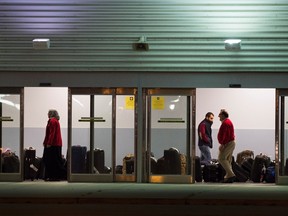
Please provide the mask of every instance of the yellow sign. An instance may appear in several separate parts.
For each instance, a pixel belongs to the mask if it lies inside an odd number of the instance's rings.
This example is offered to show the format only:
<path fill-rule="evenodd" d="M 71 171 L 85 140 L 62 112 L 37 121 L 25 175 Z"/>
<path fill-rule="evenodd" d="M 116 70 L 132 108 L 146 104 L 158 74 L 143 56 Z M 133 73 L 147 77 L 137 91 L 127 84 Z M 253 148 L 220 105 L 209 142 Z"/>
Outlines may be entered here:
<path fill-rule="evenodd" d="M 125 99 L 125 109 L 130 109 L 128 110 L 132 109 L 133 111 L 134 107 L 134 96 L 126 96 Z"/>
<path fill-rule="evenodd" d="M 162 97 L 160 96 L 152 96 L 152 109 L 157 110 L 164 110 L 165 106 L 165 100 L 163 96 Z"/>

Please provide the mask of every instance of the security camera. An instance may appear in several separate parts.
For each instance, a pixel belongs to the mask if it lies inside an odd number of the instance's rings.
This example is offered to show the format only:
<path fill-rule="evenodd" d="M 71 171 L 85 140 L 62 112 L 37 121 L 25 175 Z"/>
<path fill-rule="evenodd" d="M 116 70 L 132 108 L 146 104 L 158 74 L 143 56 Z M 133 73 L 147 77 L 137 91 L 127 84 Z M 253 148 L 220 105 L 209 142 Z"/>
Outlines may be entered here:
<path fill-rule="evenodd" d="M 134 50 L 141 51 L 148 51 L 149 49 L 149 45 L 146 41 L 146 37 L 145 36 L 141 36 L 139 40 L 137 40 L 139 41 L 132 44 Z"/>

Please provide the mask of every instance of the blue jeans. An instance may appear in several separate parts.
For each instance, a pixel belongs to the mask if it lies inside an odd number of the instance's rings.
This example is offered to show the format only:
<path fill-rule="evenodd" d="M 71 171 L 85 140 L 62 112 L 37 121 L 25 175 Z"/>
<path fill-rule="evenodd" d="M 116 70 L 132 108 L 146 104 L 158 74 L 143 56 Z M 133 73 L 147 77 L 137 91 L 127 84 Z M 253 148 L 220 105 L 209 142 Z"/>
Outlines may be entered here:
<path fill-rule="evenodd" d="M 211 160 L 211 156 L 210 147 L 205 145 L 201 145 L 203 146 L 199 146 L 199 148 L 201 152 L 200 162 L 203 166 L 204 165 L 210 164 Z"/>

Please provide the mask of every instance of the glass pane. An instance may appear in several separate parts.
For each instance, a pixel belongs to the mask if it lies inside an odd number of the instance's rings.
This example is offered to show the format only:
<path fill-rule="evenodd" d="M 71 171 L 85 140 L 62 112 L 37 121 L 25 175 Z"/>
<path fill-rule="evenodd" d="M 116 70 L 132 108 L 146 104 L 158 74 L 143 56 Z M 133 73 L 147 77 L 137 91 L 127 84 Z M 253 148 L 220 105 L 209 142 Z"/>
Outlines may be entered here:
<path fill-rule="evenodd" d="M 72 159 L 72 166 L 71 173 L 83 173 L 102 174 L 111 173 L 112 161 L 111 153 L 112 145 L 112 96 L 110 95 L 97 96 L 83 95 L 72 95 L 72 153 L 71 157 Z M 91 148 L 94 151 L 91 153 Z"/>
<path fill-rule="evenodd" d="M 134 148 L 135 137 L 134 124 L 135 119 L 134 110 L 135 109 L 134 104 L 134 95 L 122 95 L 116 97 L 116 155 L 116 174 L 134 174 L 135 161 Z"/>
<path fill-rule="evenodd" d="M 0 145 L 2 153 L 2 163 L 1 172 L 6 173 L 19 173 L 20 163 L 20 95 L 0 94 L 0 141 Z"/>
<path fill-rule="evenodd" d="M 152 174 L 167 174 L 180 175 L 186 174 L 186 158 L 187 154 L 186 150 L 187 140 L 187 96 L 152 96 L 151 99 L 151 154 L 150 169 Z M 155 165 L 155 159 L 157 162 Z"/>
<path fill-rule="evenodd" d="M 103 95 L 99 96 L 95 96 L 95 105 L 94 116 L 100 120 L 96 120 L 94 126 L 94 150 L 100 150 L 99 154 L 98 158 L 95 154 L 94 160 L 94 164 L 99 164 L 96 167 L 100 173 L 105 173 L 103 174 L 112 173 L 112 167 L 112 95 Z"/>

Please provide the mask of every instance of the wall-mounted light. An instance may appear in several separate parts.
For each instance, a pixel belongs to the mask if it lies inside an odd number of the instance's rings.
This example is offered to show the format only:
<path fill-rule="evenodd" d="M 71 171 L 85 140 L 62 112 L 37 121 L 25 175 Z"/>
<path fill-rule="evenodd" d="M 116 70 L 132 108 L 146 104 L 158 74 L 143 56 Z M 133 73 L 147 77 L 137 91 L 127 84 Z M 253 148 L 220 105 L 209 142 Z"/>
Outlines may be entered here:
<path fill-rule="evenodd" d="M 225 46 L 225 50 L 232 51 L 237 51 L 241 50 L 241 40 L 237 39 L 228 39 L 230 40 L 225 40 L 224 42 Z"/>
<path fill-rule="evenodd" d="M 149 49 L 149 45 L 146 40 L 146 37 L 145 36 L 141 36 L 138 41 L 138 42 L 133 43 L 132 46 L 134 50 L 141 51 L 148 51 Z"/>
<path fill-rule="evenodd" d="M 50 48 L 50 39 L 33 39 L 33 49 L 38 50 L 46 50 Z"/>

